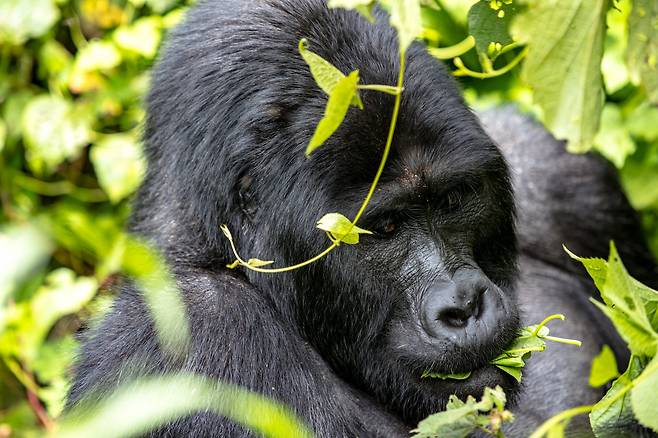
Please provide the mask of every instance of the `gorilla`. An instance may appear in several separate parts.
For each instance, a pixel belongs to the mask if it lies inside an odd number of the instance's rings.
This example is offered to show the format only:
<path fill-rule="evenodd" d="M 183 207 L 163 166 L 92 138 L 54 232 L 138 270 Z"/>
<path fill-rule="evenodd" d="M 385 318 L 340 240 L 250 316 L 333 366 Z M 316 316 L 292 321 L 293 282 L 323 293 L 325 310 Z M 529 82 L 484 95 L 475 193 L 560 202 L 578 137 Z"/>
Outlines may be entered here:
<path fill-rule="evenodd" d="M 319 437 L 403 437 L 424 417 L 443 409 L 449 394 L 480 396 L 485 386 L 501 385 L 511 399 L 517 419 L 506 432 L 511 436 L 524 436 L 546 418 L 566 408 L 599 400 L 605 390 L 588 387 L 589 364 L 604 343 L 611 345 L 621 361 L 629 355 L 608 320 L 587 301 L 596 291 L 583 269 L 565 255 L 562 243 L 581 256 L 606 256 L 609 239 L 614 239 L 630 271 L 640 280 L 655 286 L 658 275 L 635 215 L 621 189 L 613 169 L 597 155 L 571 155 L 539 125 L 509 108 L 491 110 L 479 118 L 466 106 L 450 73 L 417 42 L 409 48 L 400 115 L 392 150 L 381 181 L 360 225 L 374 233 L 355 245 L 342 245 L 317 263 L 280 275 L 225 268 L 235 258 L 219 226 L 228 223 L 240 254 L 276 261 L 274 267 L 291 265 L 310 258 L 327 246 L 327 237 L 314 226 L 325 213 L 340 212 L 350 217 L 356 213 L 376 172 L 386 138 L 394 97 L 374 91 L 360 92 L 366 110 L 350 109 L 345 122 L 324 146 L 307 159 L 303 153 L 327 102 L 297 50 L 299 40 L 306 37 L 311 49 L 346 73 L 359 68 L 362 84 L 395 84 L 399 64 L 397 38 L 382 11 L 372 25 L 353 11 L 327 9 L 324 0 L 204 0 L 191 9 L 182 25 L 172 32 L 153 74 L 144 137 L 149 169 L 135 202 L 129 229 L 160 248 L 174 274 L 188 313 L 192 347 L 182 360 L 170 362 L 161 350 L 148 309 L 136 287 L 125 281 L 109 315 L 86 337 L 69 397 L 69 407 L 87 398 L 98 398 L 129 378 L 128 364 L 137 364 L 142 376 L 187 370 L 250 389 L 291 407 Z M 552 326 L 554 334 L 583 340 L 583 347 L 550 344 L 548 352 L 531 358 L 521 385 L 489 363 L 515 336 L 521 324 L 535 323 L 558 311 L 569 318 Z M 251 432 L 225 418 L 205 412 L 185 417 L 152 432 L 154 436 L 251 436 Z M 469 379 L 460 381 L 420 378 L 423 372 L 473 372 Z"/>

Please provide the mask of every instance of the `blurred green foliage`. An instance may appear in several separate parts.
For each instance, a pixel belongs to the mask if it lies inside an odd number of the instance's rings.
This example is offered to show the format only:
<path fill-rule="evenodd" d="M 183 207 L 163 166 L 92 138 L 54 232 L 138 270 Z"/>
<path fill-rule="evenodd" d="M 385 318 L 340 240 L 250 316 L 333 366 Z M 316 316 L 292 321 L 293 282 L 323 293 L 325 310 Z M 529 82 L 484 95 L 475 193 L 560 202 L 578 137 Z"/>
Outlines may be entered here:
<path fill-rule="evenodd" d="M 190 0 L 0 0 L 0 438 L 53 429 L 63 406 L 71 365 L 78 343 L 73 336 L 82 324 L 102 315 L 113 298 L 108 291 L 120 271 L 132 272 L 148 258 L 125 257 L 127 241 L 121 230 L 129 212 L 129 198 L 138 186 L 145 168 L 139 137 L 144 112 L 141 100 L 149 84 L 148 72 L 167 30 L 179 22 Z M 455 59 L 455 71 L 462 79 L 467 99 L 478 108 L 512 102 L 543 120 L 558 137 L 568 139 L 571 151 L 597 150 L 619 168 L 622 182 L 634 206 L 641 212 L 650 244 L 658 255 L 658 78 L 655 61 L 658 56 L 657 3 L 653 0 L 541 0 L 480 0 L 423 0 L 424 38 L 430 47 L 452 46 L 474 35 L 473 49 Z M 494 71 L 524 57 L 520 64 L 507 73 L 484 80 L 469 76 L 466 71 Z M 561 23 L 570 12 L 580 17 L 572 28 L 546 27 L 546 19 Z M 531 11 L 514 21 L 516 3 Z M 541 61 L 541 53 L 553 56 L 545 66 Z M 579 94 L 587 93 L 588 99 L 572 100 Z M 589 50 L 591 43 L 593 58 L 581 56 Z M 514 40 L 510 51 L 500 49 Z M 528 44 L 527 54 L 518 43 Z"/>
<path fill-rule="evenodd" d="M 140 102 L 149 83 L 148 72 L 165 32 L 182 18 L 187 1 L 179 0 L 5 0 L 0 1 L 0 242 L 0 428 L 0 437 L 52 428 L 62 409 L 74 354 L 78 344 L 73 336 L 84 321 L 106 309 L 112 297 L 106 292 L 120 269 L 132 271 L 145 261 L 123 256 L 127 242 L 121 231 L 128 212 L 128 198 L 138 186 L 145 168 L 139 136 L 144 113 Z"/>

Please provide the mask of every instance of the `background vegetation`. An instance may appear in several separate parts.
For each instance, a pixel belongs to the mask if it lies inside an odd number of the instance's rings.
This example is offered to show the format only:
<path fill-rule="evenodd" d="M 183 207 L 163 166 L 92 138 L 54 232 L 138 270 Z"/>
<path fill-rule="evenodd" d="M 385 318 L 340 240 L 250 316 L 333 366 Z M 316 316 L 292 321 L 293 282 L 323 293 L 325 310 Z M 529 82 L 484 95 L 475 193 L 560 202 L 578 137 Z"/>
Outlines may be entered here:
<path fill-rule="evenodd" d="M 113 298 L 108 290 L 120 271 L 126 271 L 124 222 L 129 212 L 129 198 L 139 184 L 145 166 L 139 140 L 143 112 L 141 99 L 148 86 L 148 72 L 165 33 L 181 19 L 188 2 L 181 0 L 1 0 L 0 11 L 0 437 L 52 431 L 63 408 L 63 399 L 77 342 L 74 337 L 79 328 L 103 314 Z M 656 1 L 558 0 L 531 1 L 491 0 L 428 0 L 423 4 L 423 36 L 435 55 L 446 59 L 462 81 L 468 100 L 477 108 L 512 102 L 541 119 L 574 152 L 596 151 L 615 163 L 633 205 L 641 212 L 648 240 L 658 255 L 658 21 Z M 572 26 L 558 26 L 570 12 L 576 17 Z"/>

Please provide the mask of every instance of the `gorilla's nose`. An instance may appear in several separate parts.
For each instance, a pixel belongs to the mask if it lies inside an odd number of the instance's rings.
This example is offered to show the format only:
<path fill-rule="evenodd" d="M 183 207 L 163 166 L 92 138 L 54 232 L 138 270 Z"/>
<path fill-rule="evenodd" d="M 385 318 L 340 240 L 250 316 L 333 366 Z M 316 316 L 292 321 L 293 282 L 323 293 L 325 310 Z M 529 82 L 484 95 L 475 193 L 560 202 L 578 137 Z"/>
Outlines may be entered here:
<path fill-rule="evenodd" d="M 492 331 L 497 325 L 500 314 L 500 304 L 493 293 L 489 293 L 489 289 L 495 287 L 489 279 L 478 269 L 463 269 L 456 272 L 450 280 L 435 282 L 427 291 L 421 305 L 421 322 L 424 329 L 432 338 L 448 338 L 465 347 L 469 338 L 483 340 L 493 335 Z"/>

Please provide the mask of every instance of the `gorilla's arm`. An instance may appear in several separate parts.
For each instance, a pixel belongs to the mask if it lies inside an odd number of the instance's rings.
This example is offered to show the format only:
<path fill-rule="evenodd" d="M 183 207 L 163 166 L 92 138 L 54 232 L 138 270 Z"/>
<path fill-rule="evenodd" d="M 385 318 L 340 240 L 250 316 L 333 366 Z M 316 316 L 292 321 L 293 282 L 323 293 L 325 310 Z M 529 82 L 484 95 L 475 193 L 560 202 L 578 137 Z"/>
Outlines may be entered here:
<path fill-rule="evenodd" d="M 197 271 L 179 275 L 178 280 L 188 308 L 192 342 L 191 350 L 181 364 L 173 365 L 161 352 L 146 308 L 138 292 L 131 287 L 124 287 L 112 310 L 84 345 L 69 400 L 70 406 L 91 394 L 97 397 L 128 379 L 127 375 L 150 375 L 181 370 L 194 372 L 242 386 L 286 404 L 314 429 L 318 437 L 353 436 L 407 436 L 408 430 L 397 420 L 338 378 L 315 351 L 285 324 L 270 304 L 249 284 L 235 276 Z M 251 436 L 248 431 L 224 418 L 209 414 L 198 414 L 170 424 L 157 432 L 156 436 Z"/>
<path fill-rule="evenodd" d="M 518 296 L 524 324 L 537 323 L 549 314 L 562 313 L 567 316 L 567 321 L 551 324 L 551 334 L 582 340 L 582 347 L 550 343 L 546 353 L 531 358 L 523 372 L 523 388 L 513 409 L 518 420 L 510 426 L 510 436 L 523 436 L 550 417 L 567 408 L 596 402 L 605 394 L 605 388 L 590 388 L 587 383 L 592 359 L 605 343 L 613 347 L 622 369 L 628 361 L 628 351 L 608 319 L 589 302 L 589 297 L 597 295 L 592 281 L 580 264 L 570 259 L 562 248 L 562 243 L 577 254 L 588 257 L 596 256 L 607 258 L 609 241 L 614 240 L 629 271 L 640 280 L 656 287 L 658 276 L 654 260 L 644 240 L 640 223 L 621 188 L 614 168 L 601 157 L 594 154 L 575 155 L 567 152 L 564 143 L 556 140 L 538 123 L 510 108 L 485 112 L 481 117 L 486 130 L 499 145 L 511 167 L 518 212 L 518 233 L 520 246 Z M 581 416 L 573 423 L 577 427 L 588 422 L 587 416 Z M 577 392 L 565 388 L 581 388 Z"/>
<path fill-rule="evenodd" d="M 654 287 L 658 286 L 658 272 L 654 259 L 645 242 L 639 220 L 624 194 L 613 166 L 603 158 L 595 154 L 574 154 L 566 152 L 564 142 L 558 141 L 539 124 L 510 107 L 488 111 L 480 115 L 487 133 L 498 143 L 512 170 L 518 213 L 518 233 L 521 253 L 568 271 L 583 275 L 584 269 L 570 259 L 562 249 L 563 244 L 576 254 L 588 257 L 600 257 L 607 258 L 610 240 L 614 240 L 629 271 L 638 279 Z"/>

